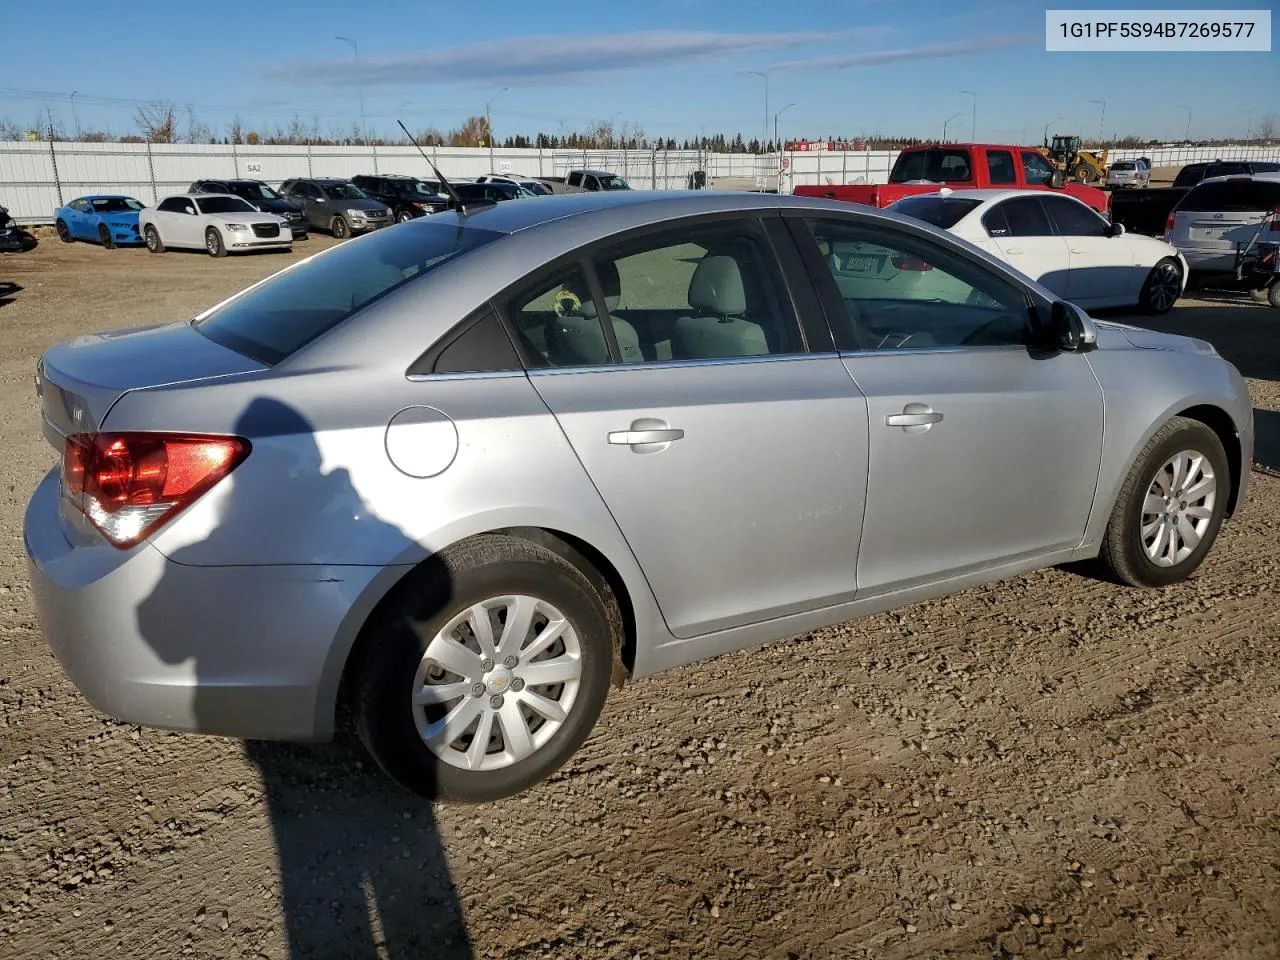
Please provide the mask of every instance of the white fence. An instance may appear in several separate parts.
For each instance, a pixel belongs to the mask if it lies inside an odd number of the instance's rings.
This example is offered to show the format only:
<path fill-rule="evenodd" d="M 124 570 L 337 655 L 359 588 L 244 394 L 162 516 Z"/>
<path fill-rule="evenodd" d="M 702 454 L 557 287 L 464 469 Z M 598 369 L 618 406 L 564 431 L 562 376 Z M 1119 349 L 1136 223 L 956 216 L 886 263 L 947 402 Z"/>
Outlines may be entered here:
<path fill-rule="evenodd" d="M 274 184 L 298 176 L 352 176 L 359 173 L 401 173 L 429 177 L 429 166 L 413 147 L 259 146 L 0 141 L 0 202 L 19 223 L 51 223 L 54 208 L 79 196 L 95 192 L 126 193 L 151 204 L 169 193 L 185 192 L 192 181 L 202 178 L 252 177 Z M 780 189 L 787 193 L 800 184 L 885 183 L 898 151 L 790 152 L 783 155 L 716 154 L 701 151 L 501 149 L 439 147 L 427 149 L 446 176 L 468 178 L 491 172 L 513 172 L 537 176 L 561 176 L 574 167 L 602 168 L 618 173 L 639 189 L 685 189 L 694 170 L 704 170 L 708 179 L 774 177 L 782 170 Z M 1280 147 L 1241 144 L 1202 148 L 1170 147 L 1112 151 L 1112 159 L 1149 156 L 1157 166 L 1219 158 L 1280 159 Z"/>

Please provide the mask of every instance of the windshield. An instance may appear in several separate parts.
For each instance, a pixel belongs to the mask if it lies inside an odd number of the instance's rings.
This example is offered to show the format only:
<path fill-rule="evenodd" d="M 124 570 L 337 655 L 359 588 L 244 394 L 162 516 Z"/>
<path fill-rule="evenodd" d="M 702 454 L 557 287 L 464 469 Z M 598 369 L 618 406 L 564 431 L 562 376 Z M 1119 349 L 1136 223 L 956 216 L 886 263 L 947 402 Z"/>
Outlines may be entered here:
<path fill-rule="evenodd" d="M 133 198 L 121 197 L 112 197 L 108 198 L 98 198 L 91 201 L 94 210 L 100 212 L 132 212 L 144 209 L 145 205 Z"/>
<path fill-rule="evenodd" d="M 900 183 L 916 180 L 926 180 L 938 182 L 967 181 L 973 179 L 968 151 L 964 149 L 927 149 L 900 153 L 889 176 L 890 183 Z"/>
<path fill-rule="evenodd" d="M 224 196 L 215 196 L 213 197 L 199 197 L 196 201 L 201 212 L 206 214 L 217 213 L 252 213 L 257 212 L 248 203 L 238 197 Z"/>
<path fill-rule="evenodd" d="M 351 183 L 323 184 L 323 188 L 327 196 L 333 199 L 367 199 L 367 196 L 358 187 Z"/>
<path fill-rule="evenodd" d="M 598 177 L 601 190 L 609 190 L 630 189 L 629 185 L 622 177 L 615 175 L 602 175 Z"/>
<path fill-rule="evenodd" d="M 270 365 L 278 362 L 343 321 L 375 299 L 454 258 L 500 238 L 504 234 L 469 227 L 461 228 L 452 219 L 450 223 L 417 222 L 413 229 L 377 231 L 356 243 L 339 245 L 287 269 L 218 308 L 195 323 L 195 329 L 219 344 Z"/>
<path fill-rule="evenodd" d="M 534 181 L 525 181 L 520 184 L 523 189 L 536 196 L 542 196 L 551 195 L 552 191 L 542 183 Z"/>
<path fill-rule="evenodd" d="M 980 205 L 982 201 L 971 198 L 952 198 L 925 196 L 914 196 L 902 199 L 888 206 L 887 209 L 912 217 L 942 228 L 947 229 L 959 222 L 965 215 Z"/>
<path fill-rule="evenodd" d="M 430 189 L 427 184 L 421 181 L 404 181 L 398 183 L 398 188 L 402 196 L 421 197 L 427 199 L 435 199 L 437 195 L 434 190 Z"/>
<path fill-rule="evenodd" d="M 266 184 L 254 183 L 234 183 L 230 185 L 232 192 L 242 197 L 270 199 L 281 199 L 278 193 Z"/>

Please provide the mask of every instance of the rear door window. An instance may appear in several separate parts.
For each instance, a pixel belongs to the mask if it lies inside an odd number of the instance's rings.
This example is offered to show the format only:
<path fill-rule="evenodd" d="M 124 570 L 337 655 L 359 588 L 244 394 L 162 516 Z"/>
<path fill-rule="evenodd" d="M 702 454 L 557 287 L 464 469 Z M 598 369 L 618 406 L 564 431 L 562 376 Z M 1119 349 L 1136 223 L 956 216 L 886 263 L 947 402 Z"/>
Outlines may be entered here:
<path fill-rule="evenodd" d="M 1179 211 L 1194 212 L 1251 212 L 1272 210 L 1280 206 L 1280 183 L 1255 180 L 1240 180 L 1198 184 L 1186 195 L 1178 206 Z"/>
<path fill-rule="evenodd" d="M 1047 196 L 1040 201 L 1050 213 L 1055 224 L 1059 235 L 1077 237 L 1102 237 L 1106 235 L 1107 225 L 1103 219 L 1083 204 L 1068 198 L 1056 196 Z"/>
<path fill-rule="evenodd" d="M 1000 207 L 1004 213 L 1009 231 L 1008 235 L 1022 237 L 1053 236 L 1053 228 L 1038 198 L 1034 197 L 1019 197 L 1002 203 Z"/>
<path fill-rule="evenodd" d="M 998 150 L 988 150 L 987 155 L 988 172 L 991 185 L 998 185 L 1016 184 L 1017 179 L 1013 156 L 1010 151 Z"/>

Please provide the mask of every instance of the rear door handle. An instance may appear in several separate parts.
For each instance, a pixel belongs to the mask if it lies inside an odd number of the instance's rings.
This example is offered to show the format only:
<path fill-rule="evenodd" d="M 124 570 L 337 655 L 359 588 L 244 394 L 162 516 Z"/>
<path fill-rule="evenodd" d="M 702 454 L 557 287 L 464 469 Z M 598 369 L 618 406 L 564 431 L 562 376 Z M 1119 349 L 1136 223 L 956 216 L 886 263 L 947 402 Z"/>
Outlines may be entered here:
<path fill-rule="evenodd" d="M 1004 252 L 1011 255 L 1019 255 L 1025 253 L 1024 248 L 1018 247 L 1007 247 Z"/>
<path fill-rule="evenodd" d="M 638 429 L 609 432 L 608 437 L 609 444 L 628 445 L 647 444 L 669 442 L 684 438 L 684 430 L 676 428 L 666 429 Z"/>

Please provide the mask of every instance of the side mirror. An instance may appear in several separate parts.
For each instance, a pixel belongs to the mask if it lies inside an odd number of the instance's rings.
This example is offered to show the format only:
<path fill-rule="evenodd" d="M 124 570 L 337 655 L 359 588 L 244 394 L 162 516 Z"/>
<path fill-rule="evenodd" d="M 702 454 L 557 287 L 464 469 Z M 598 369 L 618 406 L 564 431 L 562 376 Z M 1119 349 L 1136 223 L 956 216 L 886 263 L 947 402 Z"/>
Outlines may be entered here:
<path fill-rule="evenodd" d="M 1052 174 L 1049 181 L 1049 186 L 1054 189 L 1063 189 L 1065 186 L 1065 178 L 1061 170 L 1055 169 Z"/>
<path fill-rule="evenodd" d="M 1049 338 L 1053 346 L 1063 351 L 1084 353 L 1094 348 L 1097 342 L 1097 330 L 1088 314 L 1076 305 L 1063 300 L 1056 300 L 1051 307 Z"/>
<path fill-rule="evenodd" d="M 1107 236 L 1113 238 L 1123 236 L 1125 233 L 1125 228 L 1122 223 L 1112 222 L 1108 225 L 1107 232 Z"/>

